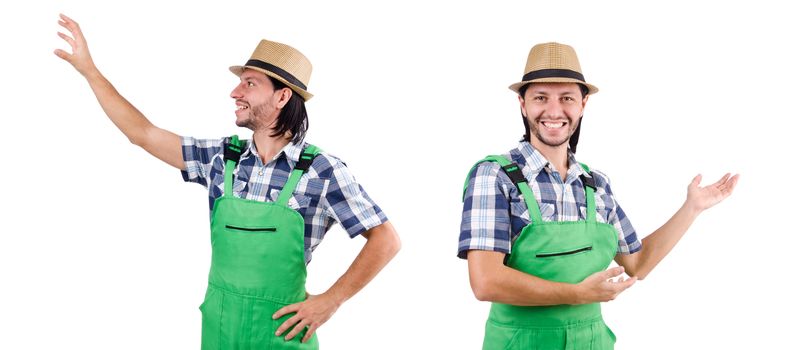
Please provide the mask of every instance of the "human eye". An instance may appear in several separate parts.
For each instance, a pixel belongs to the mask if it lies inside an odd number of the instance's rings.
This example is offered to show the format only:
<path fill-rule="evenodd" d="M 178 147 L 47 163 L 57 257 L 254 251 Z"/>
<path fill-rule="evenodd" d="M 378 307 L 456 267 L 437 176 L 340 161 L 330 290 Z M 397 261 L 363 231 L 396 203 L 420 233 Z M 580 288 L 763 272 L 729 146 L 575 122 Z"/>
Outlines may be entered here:
<path fill-rule="evenodd" d="M 251 81 L 247 81 L 247 85 L 248 87 L 252 87 L 256 85 Z"/>

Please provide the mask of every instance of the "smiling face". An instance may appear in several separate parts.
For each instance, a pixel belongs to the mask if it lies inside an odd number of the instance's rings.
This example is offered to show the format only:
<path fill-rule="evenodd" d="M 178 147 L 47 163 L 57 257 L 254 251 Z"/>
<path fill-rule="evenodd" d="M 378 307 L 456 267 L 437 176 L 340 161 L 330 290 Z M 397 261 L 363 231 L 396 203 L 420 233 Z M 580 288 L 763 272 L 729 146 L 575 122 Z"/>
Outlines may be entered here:
<path fill-rule="evenodd" d="M 523 95 L 519 99 L 522 114 L 526 117 L 531 135 L 536 136 L 536 140 L 531 139 L 531 143 L 537 146 L 541 145 L 549 147 L 567 147 L 569 139 L 577 127 L 588 97 L 582 97 L 581 88 L 575 83 L 531 83 Z"/>
<path fill-rule="evenodd" d="M 230 96 L 235 99 L 236 107 L 235 113 L 236 117 L 236 125 L 254 130 L 270 128 L 276 122 L 281 110 L 285 105 L 290 97 L 292 91 L 288 88 L 285 88 L 276 90 L 268 77 L 263 73 L 250 69 L 245 69 L 240 76 L 240 83 L 235 87 Z"/>

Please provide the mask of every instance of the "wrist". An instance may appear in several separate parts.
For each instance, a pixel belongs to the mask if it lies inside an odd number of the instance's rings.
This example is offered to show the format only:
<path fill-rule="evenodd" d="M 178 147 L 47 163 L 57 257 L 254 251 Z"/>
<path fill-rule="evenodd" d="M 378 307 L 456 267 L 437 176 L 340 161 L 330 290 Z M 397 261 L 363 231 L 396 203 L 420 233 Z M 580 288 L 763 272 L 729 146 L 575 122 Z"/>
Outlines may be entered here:
<path fill-rule="evenodd" d="M 84 77 L 87 80 L 91 83 L 91 82 L 96 81 L 103 78 L 102 74 L 100 72 L 96 66 L 92 65 L 90 68 L 83 72 L 80 72 Z"/>
<path fill-rule="evenodd" d="M 690 216 L 694 218 L 698 216 L 704 209 L 698 207 L 692 203 L 686 199 L 679 211 Z"/>
<path fill-rule="evenodd" d="M 566 294 L 568 297 L 568 304 L 573 305 L 584 304 L 583 289 L 581 283 L 577 284 L 566 284 L 567 291 Z"/>
<path fill-rule="evenodd" d="M 332 289 L 331 289 L 320 295 L 325 297 L 333 303 L 336 307 L 340 307 L 348 298 L 347 298 L 336 291 Z"/>

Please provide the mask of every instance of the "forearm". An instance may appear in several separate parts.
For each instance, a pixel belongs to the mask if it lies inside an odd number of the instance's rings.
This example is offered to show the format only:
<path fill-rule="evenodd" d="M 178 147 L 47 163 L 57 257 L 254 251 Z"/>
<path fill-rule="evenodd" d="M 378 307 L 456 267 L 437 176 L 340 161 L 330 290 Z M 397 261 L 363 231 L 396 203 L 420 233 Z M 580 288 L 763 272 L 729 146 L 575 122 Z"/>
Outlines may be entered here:
<path fill-rule="evenodd" d="M 123 97 L 106 78 L 102 75 L 98 69 L 94 69 L 84 75 L 103 110 L 109 118 L 132 143 L 138 145 L 142 146 L 146 139 L 147 131 L 154 126 L 145 116 Z"/>
<path fill-rule="evenodd" d="M 184 169 L 185 166 L 181 151 L 181 138 L 172 132 L 156 127 L 138 110 L 121 95 L 114 87 L 96 68 L 84 75 L 103 110 L 116 127 L 128 138 L 130 142 L 142 148 L 157 158 L 179 169 Z"/>
<path fill-rule="evenodd" d="M 353 296 L 370 282 L 388 263 L 396 254 L 400 248 L 400 242 L 397 234 L 389 222 L 387 222 L 371 229 L 363 235 L 368 239 L 361 251 L 347 270 L 324 294 L 330 296 L 340 305 Z"/>
<path fill-rule="evenodd" d="M 627 268 L 627 273 L 640 279 L 645 278 L 669 253 L 680 240 L 687 231 L 700 212 L 694 209 L 686 202 L 667 222 L 651 234 L 642 240 L 642 248 L 638 255 L 637 264 L 631 268 Z"/>
<path fill-rule="evenodd" d="M 487 288 L 483 295 L 478 296 L 480 300 L 522 306 L 542 306 L 566 304 L 578 304 L 573 285 L 569 284 L 550 281 L 506 267 L 505 267 L 495 274 L 492 281 L 488 281 Z"/>
<path fill-rule="evenodd" d="M 566 304 L 576 304 L 580 302 L 575 285 L 550 281 L 516 270 L 504 265 L 502 259 L 504 254 L 495 252 L 483 251 L 471 251 L 467 253 L 470 273 L 470 284 L 477 299 L 487 301 L 524 306 L 540 306 Z"/>

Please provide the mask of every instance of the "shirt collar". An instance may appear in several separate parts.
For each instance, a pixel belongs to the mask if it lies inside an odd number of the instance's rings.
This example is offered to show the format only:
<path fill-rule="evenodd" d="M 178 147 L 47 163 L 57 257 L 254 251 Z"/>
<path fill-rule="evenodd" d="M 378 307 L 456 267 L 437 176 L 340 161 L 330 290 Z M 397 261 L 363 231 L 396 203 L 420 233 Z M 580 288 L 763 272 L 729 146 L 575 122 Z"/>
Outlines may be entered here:
<path fill-rule="evenodd" d="M 525 160 L 525 167 L 532 171 L 534 179 L 543 170 L 550 174 L 557 170 L 554 165 L 549 162 L 544 156 L 527 141 L 521 141 L 517 148 L 523 156 Z M 568 149 L 568 172 L 566 182 L 574 181 L 577 178 L 582 174 L 589 175 L 576 160 L 573 152 Z"/>
<path fill-rule="evenodd" d="M 299 158 L 305 147 L 304 141 L 297 144 L 290 142 L 279 151 L 272 159 L 269 163 L 270 163 L 279 159 L 283 156 L 288 160 L 291 165 L 294 165 Z M 256 146 L 253 140 L 248 140 L 248 146 L 244 152 L 243 156 L 249 156 L 253 155 L 260 159 L 259 155 L 256 149 Z"/>

